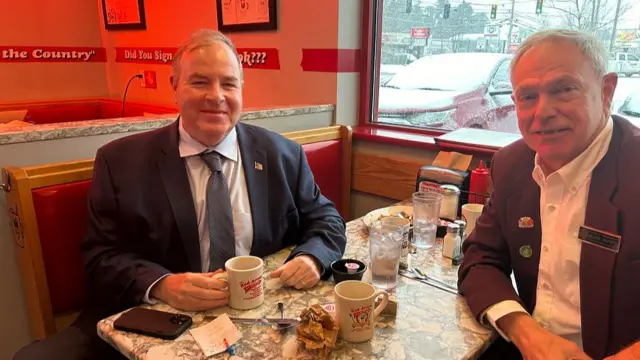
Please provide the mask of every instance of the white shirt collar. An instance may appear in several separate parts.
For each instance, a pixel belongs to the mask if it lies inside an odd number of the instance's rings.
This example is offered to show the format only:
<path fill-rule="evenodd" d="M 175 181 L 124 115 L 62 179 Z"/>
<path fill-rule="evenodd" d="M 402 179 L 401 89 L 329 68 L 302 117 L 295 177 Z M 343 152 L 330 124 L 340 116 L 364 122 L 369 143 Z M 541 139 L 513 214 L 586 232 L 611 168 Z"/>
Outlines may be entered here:
<path fill-rule="evenodd" d="M 579 188 L 582 183 L 593 170 L 607 152 L 612 137 L 613 127 L 613 119 L 610 117 L 605 126 L 585 150 L 570 162 L 545 178 L 544 173 L 541 167 L 539 155 L 536 153 L 534 162 L 535 166 L 532 174 L 533 178 L 540 187 L 545 183 L 547 179 L 555 174 L 561 178 L 566 186 L 574 189 Z"/>
<path fill-rule="evenodd" d="M 204 152 L 214 150 L 226 158 L 236 162 L 238 158 L 238 147 L 237 134 L 235 126 L 231 131 L 220 143 L 213 147 L 207 147 L 190 136 L 186 130 L 184 129 L 182 121 L 179 120 L 179 152 L 181 158 L 197 155 Z"/>

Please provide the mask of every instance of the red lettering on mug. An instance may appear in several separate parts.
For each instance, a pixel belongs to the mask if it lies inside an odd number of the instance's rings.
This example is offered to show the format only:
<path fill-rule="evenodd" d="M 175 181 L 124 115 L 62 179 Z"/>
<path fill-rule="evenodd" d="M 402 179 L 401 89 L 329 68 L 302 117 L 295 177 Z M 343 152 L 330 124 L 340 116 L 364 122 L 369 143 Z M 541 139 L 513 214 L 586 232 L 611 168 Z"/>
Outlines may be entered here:
<path fill-rule="evenodd" d="M 245 293 L 244 300 L 250 300 L 258 297 L 262 295 L 263 291 L 262 290 L 262 276 L 254 279 L 246 281 L 240 281 L 240 285 L 243 289 Z"/>
<path fill-rule="evenodd" d="M 349 315 L 352 321 L 352 332 L 358 332 L 368 330 L 371 328 L 372 305 L 369 305 L 350 309 L 350 313 Z"/>

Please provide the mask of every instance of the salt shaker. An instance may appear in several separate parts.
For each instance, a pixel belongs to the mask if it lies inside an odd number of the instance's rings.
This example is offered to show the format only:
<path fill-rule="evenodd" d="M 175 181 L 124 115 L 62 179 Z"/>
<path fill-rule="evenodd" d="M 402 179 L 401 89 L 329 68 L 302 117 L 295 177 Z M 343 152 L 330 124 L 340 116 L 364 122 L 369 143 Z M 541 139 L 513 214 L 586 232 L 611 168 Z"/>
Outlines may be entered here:
<path fill-rule="evenodd" d="M 450 223 L 447 227 L 447 232 L 443 242 L 443 257 L 453 259 L 455 255 L 457 248 L 460 242 L 459 229 L 459 225 L 454 223 Z"/>
<path fill-rule="evenodd" d="M 460 189 L 454 185 L 446 184 L 439 187 L 440 192 L 443 194 L 443 198 L 440 209 L 439 217 L 445 219 L 454 220 L 457 218 L 460 193 Z"/>

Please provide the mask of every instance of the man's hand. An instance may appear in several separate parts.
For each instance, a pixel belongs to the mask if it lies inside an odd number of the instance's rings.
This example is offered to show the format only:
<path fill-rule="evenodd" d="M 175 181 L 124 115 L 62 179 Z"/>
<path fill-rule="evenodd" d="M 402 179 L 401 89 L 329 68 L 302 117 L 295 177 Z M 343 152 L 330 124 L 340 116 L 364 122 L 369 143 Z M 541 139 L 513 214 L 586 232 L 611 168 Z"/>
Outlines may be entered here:
<path fill-rule="evenodd" d="M 221 307 L 227 304 L 229 294 L 226 282 L 218 279 L 215 275 L 223 272 L 219 270 L 213 273 L 186 273 L 174 274 L 167 276 L 159 281 L 151 290 L 151 295 L 177 309 L 188 311 L 198 311 L 212 309 Z"/>
<path fill-rule="evenodd" d="M 521 313 L 511 313 L 498 320 L 497 325 L 512 341 L 520 351 L 524 360 L 590 360 L 591 358 L 582 351 L 576 344 L 557 335 L 553 334 L 542 328 L 527 314 Z"/>
<path fill-rule="evenodd" d="M 286 263 L 276 270 L 271 273 L 271 278 L 280 278 L 282 282 L 297 289 L 304 289 L 311 288 L 319 282 L 321 276 L 320 272 L 321 266 L 313 256 L 309 255 L 300 255 Z"/>
<path fill-rule="evenodd" d="M 604 360 L 640 360 L 640 342 L 637 342 L 632 345 L 626 348 L 614 355 L 605 358 Z"/>

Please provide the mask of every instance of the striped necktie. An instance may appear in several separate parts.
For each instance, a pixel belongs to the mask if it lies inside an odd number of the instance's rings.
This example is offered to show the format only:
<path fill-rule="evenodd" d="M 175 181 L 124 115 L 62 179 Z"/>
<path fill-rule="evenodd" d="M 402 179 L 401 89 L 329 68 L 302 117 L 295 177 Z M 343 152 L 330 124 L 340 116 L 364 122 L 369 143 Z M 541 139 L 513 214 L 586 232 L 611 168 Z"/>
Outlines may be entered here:
<path fill-rule="evenodd" d="M 209 273 L 219 269 L 224 269 L 224 265 L 227 260 L 235 256 L 235 241 L 232 210 L 229 191 L 225 175 L 222 171 L 222 165 L 220 155 L 214 151 L 200 154 L 203 160 L 212 171 L 207 184 L 206 201 L 206 207 L 210 241 L 210 256 Z"/>

